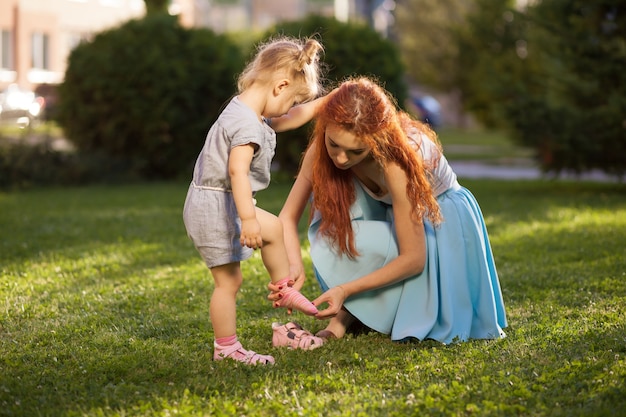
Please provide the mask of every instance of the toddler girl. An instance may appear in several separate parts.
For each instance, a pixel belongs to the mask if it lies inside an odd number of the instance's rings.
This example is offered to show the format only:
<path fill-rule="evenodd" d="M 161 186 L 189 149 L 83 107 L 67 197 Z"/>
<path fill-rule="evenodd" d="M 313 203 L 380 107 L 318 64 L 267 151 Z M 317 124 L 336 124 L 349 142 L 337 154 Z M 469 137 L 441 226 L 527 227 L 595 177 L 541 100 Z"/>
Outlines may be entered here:
<path fill-rule="evenodd" d="M 315 39 L 300 40 L 285 37 L 273 40 L 260 46 L 254 58 L 238 78 L 238 94 L 227 105 L 209 131 L 204 146 L 197 159 L 185 203 L 183 217 L 187 232 L 212 274 L 215 284 L 210 303 L 210 317 L 215 337 L 214 361 L 228 358 L 250 364 L 273 364 L 275 358 L 244 349 L 236 334 L 236 296 L 243 280 L 239 262 L 250 257 L 254 249 L 259 249 L 272 283 L 281 289 L 274 306 L 300 310 L 306 314 L 315 315 L 317 308 L 297 290 L 302 284 L 292 287 L 285 285 L 291 278 L 289 262 L 283 238 L 282 224 L 276 216 L 255 206 L 254 194 L 268 187 L 270 180 L 270 168 L 276 145 L 276 132 L 267 124 L 270 118 L 285 115 L 294 104 L 309 101 L 321 92 L 318 57 L 323 48 Z"/>

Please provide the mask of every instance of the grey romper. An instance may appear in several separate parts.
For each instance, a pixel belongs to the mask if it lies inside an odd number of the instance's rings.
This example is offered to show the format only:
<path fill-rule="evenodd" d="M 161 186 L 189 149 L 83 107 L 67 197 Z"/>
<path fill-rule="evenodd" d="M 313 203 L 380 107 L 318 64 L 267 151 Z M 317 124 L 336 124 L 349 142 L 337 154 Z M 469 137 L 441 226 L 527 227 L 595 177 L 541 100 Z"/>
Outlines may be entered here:
<path fill-rule="evenodd" d="M 241 222 L 234 201 L 228 170 L 228 161 L 230 152 L 234 147 L 247 144 L 256 144 L 257 148 L 252 159 L 249 177 L 253 194 L 268 187 L 270 180 L 270 169 L 276 146 L 276 134 L 270 126 L 260 121 L 254 111 L 235 97 L 229 103 L 208 132 L 203 148 L 196 161 L 191 182 L 184 205 L 183 218 L 187 233 L 205 262 L 209 268 L 247 259 L 253 254 L 252 249 L 240 245 Z"/>

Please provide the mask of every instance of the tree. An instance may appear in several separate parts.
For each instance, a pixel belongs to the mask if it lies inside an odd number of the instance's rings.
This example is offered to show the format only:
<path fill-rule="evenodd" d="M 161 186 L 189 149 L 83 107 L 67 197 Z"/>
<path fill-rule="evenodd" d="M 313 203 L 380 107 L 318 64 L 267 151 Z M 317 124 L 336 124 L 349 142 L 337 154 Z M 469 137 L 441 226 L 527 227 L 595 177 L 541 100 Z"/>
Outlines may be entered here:
<path fill-rule="evenodd" d="M 458 69 L 457 88 L 463 91 L 463 106 L 465 110 L 471 112 L 484 126 L 501 128 L 507 126 L 509 121 L 502 111 L 502 103 L 524 94 L 530 83 L 522 83 L 533 71 L 534 64 L 533 57 L 528 57 L 525 49 L 526 37 L 524 21 L 516 16 L 514 6 L 515 0 L 474 0 L 474 6 L 465 17 L 465 26 L 457 29 L 453 37 L 459 52 L 456 58 L 456 64 Z"/>
<path fill-rule="evenodd" d="M 456 38 L 456 33 L 464 24 L 465 18 L 473 3 L 469 0 L 405 0 L 397 2 L 395 17 L 398 42 L 402 55 L 407 67 L 407 73 L 418 83 L 443 91 L 450 91 L 457 88 L 458 74 L 460 70 L 457 65 L 457 58 L 459 54 L 459 45 Z"/>
<path fill-rule="evenodd" d="M 169 4 L 170 4 L 171 0 L 144 0 L 146 5 L 146 10 L 147 14 L 162 13 L 167 13 Z"/>
<path fill-rule="evenodd" d="M 463 67 L 459 65 L 460 47 L 457 34 L 466 26 L 466 16 L 472 8 L 474 2 L 470 0 L 399 0 L 397 4 L 395 15 L 396 22 L 395 31 L 398 44 L 407 69 L 407 75 L 418 85 L 448 94 L 455 99 L 457 123 L 463 124 L 462 98 L 461 80 L 464 76 Z"/>
<path fill-rule="evenodd" d="M 626 73 L 626 7 L 624 0 L 553 0 L 538 2 L 525 9 L 506 8 L 504 0 L 500 0 L 500 8 L 493 8 L 494 0 L 477 0 L 477 6 L 468 18 L 471 36 L 463 37 L 467 53 L 461 61 L 468 74 L 465 92 L 468 97 L 467 104 L 487 120 L 496 121 L 509 126 L 515 139 L 536 150 L 539 162 L 545 171 L 557 173 L 564 170 L 580 172 L 596 169 L 622 176 L 626 171 Z"/>
<path fill-rule="evenodd" d="M 131 175 L 142 178 L 175 178 L 190 175 L 197 154 L 213 121 L 236 89 L 234 75 L 243 69 L 243 58 L 240 50 L 228 37 L 203 29 L 188 29 L 181 26 L 175 17 L 164 14 L 153 14 L 139 20 L 132 20 L 119 27 L 97 34 L 92 41 L 81 44 L 70 53 L 64 82 L 59 87 L 59 121 L 67 137 L 81 153 L 102 155 Z"/>

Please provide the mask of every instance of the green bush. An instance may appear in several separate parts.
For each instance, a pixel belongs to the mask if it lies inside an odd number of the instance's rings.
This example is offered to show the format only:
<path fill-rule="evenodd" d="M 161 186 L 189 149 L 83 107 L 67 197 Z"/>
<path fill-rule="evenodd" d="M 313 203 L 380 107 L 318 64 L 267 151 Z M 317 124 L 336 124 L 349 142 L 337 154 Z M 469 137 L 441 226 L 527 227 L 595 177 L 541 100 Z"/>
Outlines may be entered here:
<path fill-rule="evenodd" d="M 468 17 L 469 30 L 461 40 L 461 67 L 466 69 L 465 104 L 483 123 L 510 128 L 513 138 L 522 145 L 534 148 L 543 171 L 558 173 L 564 171 L 579 173 L 596 169 L 624 178 L 626 174 L 626 124 L 624 116 L 626 112 L 626 16 L 614 0 L 600 0 L 593 2 L 578 0 L 557 0 L 536 2 L 521 11 L 514 8 L 511 0 L 477 0 L 477 6 Z"/>
<path fill-rule="evenodd" d="M 188 29 L 181 27 L 173 17 L 162 14 L 154 14 L 140 20 L 131 20 L 119 27 L 98 34 L 92 41 L 81 44 L 70 55 L 64 81 L 59 88 L 59 122 L 68 138 L 80 152 L 92 155 L 96 153 L 129 170 L 128 175 L 149 179 L 175 178 L 191 174 L 193 164 L 212 122 L 235 89 L 235 75 L 243 69 L 242 52 L 226 37 L 205 29 Z"/>
<path fill-rule="evenodd" d="M 82 167 L 84 166 L 77 154 L 69 152 L 61 152 L 54 149 L 49 141 L 42 141 L 36 144 L 26 143 L 20 140 L 6 140 L 0 147 L 0 189 L 23 189 L 37 186 L 56 185 L 77 185 L 86 179 L 86 173 Z"/>
<path fill-rule="evenodd" d="M 327 83 L 330 87 L 350 76 L 365 75 L 378 79 L 395 97 L 402 108 L 408 95 L 408 90 L 405 80 L 405 70 L 398 47 L 391 41 L 383 37 L 367 25 L 360 23 L 343 23 L 333 18 L 312 15 L 302 20 L 282 23 L 274 27 L 264 34 L 263 39 L 282 34 L 296 37 L 317 36 L 326 49 L 323 59 Z M 279 141 L 275 159 L 283 171 L 296 172 L 301 154 L 306 147 L 310 126 L 308 125 L 294 131 L 278 134 Z"/>

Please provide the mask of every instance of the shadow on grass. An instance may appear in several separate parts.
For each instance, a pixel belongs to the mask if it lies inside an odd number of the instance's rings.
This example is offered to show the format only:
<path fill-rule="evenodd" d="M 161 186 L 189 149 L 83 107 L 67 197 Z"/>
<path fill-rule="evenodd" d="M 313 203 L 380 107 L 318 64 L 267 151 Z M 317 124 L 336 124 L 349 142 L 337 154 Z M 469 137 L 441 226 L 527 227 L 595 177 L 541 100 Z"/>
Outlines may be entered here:
<path fill-rule="evenodd" d="M 373 386 L 387 392 L 389 385 L 419 365 L 425 381 L 446 384 L 456 378 L 473 377 L 472 388 L 489 393 L 495 383 L 503 394 L 534 410 L 551 409 L 558 402 L 565 410 L 599 407 L 609 410 L 610 402 L 623 403 L 625 385 L 607 381 L 607 372 L 624 373 L 623 366 L 612 368 L 611 355 L 623 362 L 625 345 L 621 303 L 626 292 L 624 230 L 593 217 L 626 209 L 626 187 L 613 184 L 574 184 L 531 182 L 463 181 L 480 202 L 488 224 L 509 316 L 508 338 L 497 344 L 478 342 L 436 350 L 441 345 L 427 341 L 406 346 L 390 343 L 387 336 L 371 333 L 342 340 L 312 352 L 271 349 L 271 321 L 287 319 L 283 311 L 272 310 L 265 299 L 265 274 L 258 259 L 245 263 L 246 274 L 239 313 L 242 336 L 248 348 L 275 355 L 279 364 L 272 368 L 250 367 L 228 362 L 213 362 L 208 307 L 212 283 L 203 264 L 185 235 L 181 217 L 186 186 L 181 184 L 123 188 L 97 188 L 42 191 L 0 196 L 1 211 L 3 292 L 8 296 L 0 322 L 0 405 L 5 415 L 108 415 L 119 409 L 121 414 L 159 414 L 166 404 L 184 403 L 186 396 L 199 396 L 203 407 L 214 403 L 238 415 L 247 405 L 293 395 L 283 387 L 287 386 L 340 399 L 348 389 Z M 459 351 L 491 365 L 468 370 L 469 377 L 455 367 Z M 305 327 L 317 331 L 321 323 L 305 320 Z M 310 278 L 310 295 L 317 292 Z M 492 367 L 505 375 L 489 374 Z M 287 188 L 275 198 L 285 198 Z"/>

